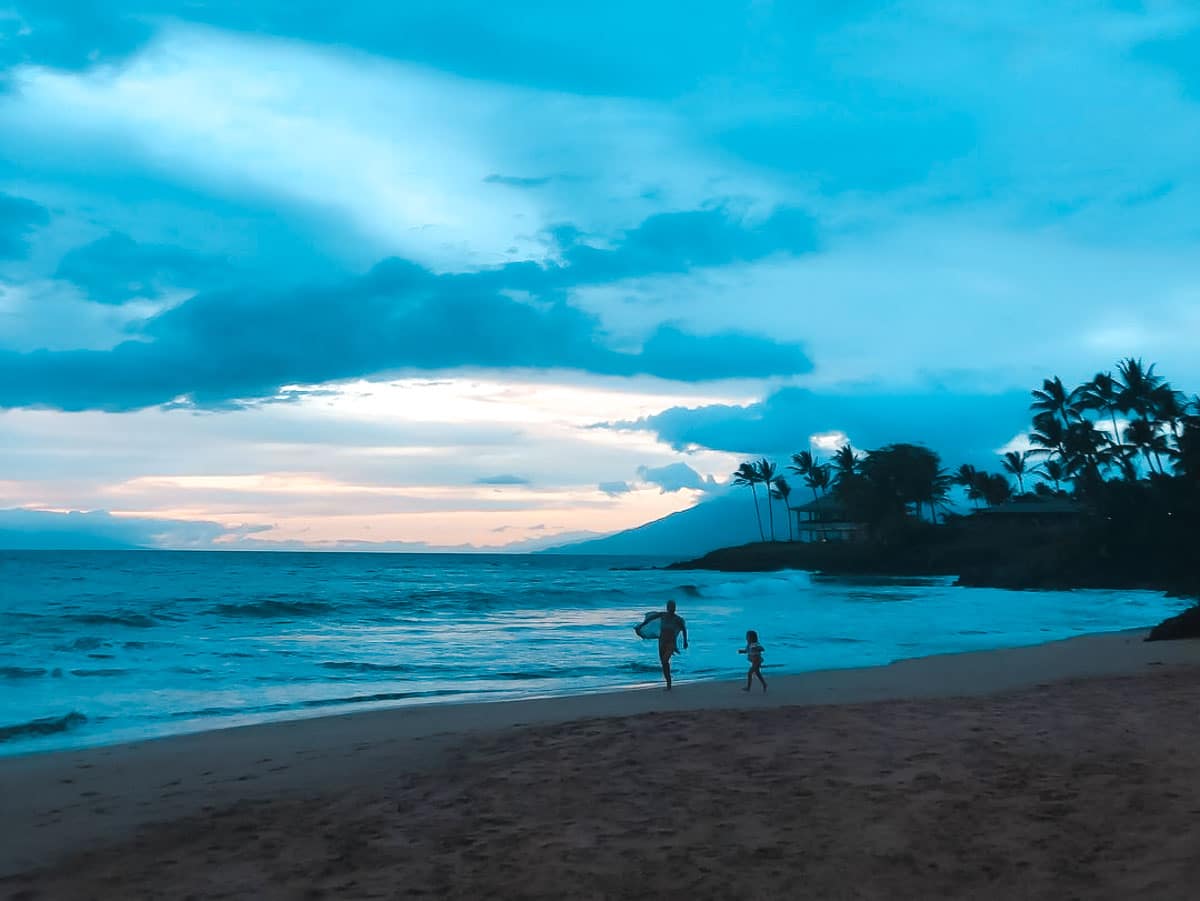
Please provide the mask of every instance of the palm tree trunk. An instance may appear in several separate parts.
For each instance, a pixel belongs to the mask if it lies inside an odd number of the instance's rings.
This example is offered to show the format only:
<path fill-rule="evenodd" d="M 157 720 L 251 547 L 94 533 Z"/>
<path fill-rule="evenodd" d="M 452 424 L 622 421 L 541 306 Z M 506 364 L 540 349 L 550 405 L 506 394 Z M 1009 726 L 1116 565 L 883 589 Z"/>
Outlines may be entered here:
<path fill-rule="evenodd" d="M 761 514 L 757 497 L 757 491 L 755 485 L 751 483 L 752 494 L 754 499 L 754 503 L 758 528 L 760 535 L 760 541 L 765 541 L 765 537 L 761 520 Z"/>
<path fill-rule="evenodd" d="M 768 483 L 767 490 L 767 497 L 769 516 L 771 540 L 772 542 L 776 542 L 776 535 L 774 526 L 773 511 L 773 501 L 772 501 L 770 485 Z"/>
<path fill-rule="evenodd" d="M 788 523 L 789 543 L 794 541 L 792 509 L 785 499 L 785 507 L 787 511 Z"/>

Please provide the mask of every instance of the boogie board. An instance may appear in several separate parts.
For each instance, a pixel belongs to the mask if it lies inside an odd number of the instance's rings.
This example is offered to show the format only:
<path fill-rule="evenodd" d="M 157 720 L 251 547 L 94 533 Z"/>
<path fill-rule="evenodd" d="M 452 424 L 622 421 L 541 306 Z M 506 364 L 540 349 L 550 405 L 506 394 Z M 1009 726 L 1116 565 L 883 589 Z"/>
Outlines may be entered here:
<path fill-rule="evenodd" d="M 652 611 L 645 614 L 643 622 L 634 628 L 635 633 L 643 639 L 654 640 L 660 639 L 662 632 L 662 626 L 661 619 L 664 614 L 664 611 Z M 673 653 L 677 654 L 680 652 L 678 647 L 679 633 L 676 633 Z"/>
<path fill-rule="evenodd" d="M 662 611 L 652 611 L 645 614 L 643 622 L 634 628 L 635 633 L 641 638 L 646 639 L 658 639 L 661 634 L 661 623 Z"/>

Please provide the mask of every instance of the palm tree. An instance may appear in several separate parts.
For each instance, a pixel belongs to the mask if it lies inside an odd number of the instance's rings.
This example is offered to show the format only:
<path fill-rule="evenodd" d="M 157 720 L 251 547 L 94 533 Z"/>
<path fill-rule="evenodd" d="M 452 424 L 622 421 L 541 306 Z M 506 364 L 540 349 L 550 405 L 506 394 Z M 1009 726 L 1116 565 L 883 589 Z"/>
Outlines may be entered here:
<path fill-rule="evenodd" d="M 996 506 L 1008 500 L 1011 496 L 1011 486 L 1007 479 L 1002 475 L 994 473 L 993 474 L 981 473 L 980 484 L 980 489 L 986 504 L 990 507 Z"/>
<path fill-rule="evenodd" d="M 832 483 L 835 487 L 856 473 L 861 459 L 848 442 L 839 448 L 833 456 L 832 461 L 833 470 Z"/>
<path fill-rule="evenodd" d="M 757 485 L 760 481 L 758 472 L 754 464 L 743 462 L 733 474 L 733 484 L 739 486 L 749 486 L 753 496 L 757 523 L 761 541 L 766 541 L 761 520 L 761 514 L 757 498 Z"/>
<path fill-rule="evenodd" d="M 804 481 L 806 486 L 812 490 L 814 501 L 818 500 L 818 488 L 823 494 L 830 484 L 830 469 L 828 465 L 819 464 L 814 466 L 805 477 Z"/>
<path fill-rule="evenodd" d="M 1065 448 L 1067 428 L 1057 416 L 1052 413 L 1042 412 L 1034 417 L 1034 428 L 1029 437 L 1033 452 L 1037 454 L 1051 455 L 1056 454 L 1065 461 L 1066 452 Z"/>
<path fill-rule="evenodd" d="M 931 521 L 936 524 L 938 520 L 937 514 L 939 509 L 943 509 L 947 506 L 946 501 L 950 488 L 955 482 L 955 477 L 942 468 L 938 468 L 934 474 L 927 480 L 923 481 L 917 490 L 915 499 L 917 503 L 918 517 L 922 503 L 928 506 L 930 513 Z"/>
<path fill-rule="evenodd" d="M 1114 443 L 1119 442 L 1120 432 L 1117 424 L 1116 415 L 1120 400 L 1120 394 L 1116 381 L 1110 372 L 1099 372 L 1080 388 L 1080 400 L 1082 408 L 1109 414 L 1112 427 L 1112 436 Z"/>
<path fill-rule="evenodd" d="M 962 464 L 952 477 L 952 482 L 964 488 L 968 499 L 974 502 L 977 507 L 982 496 L 979 486 L 979 471 L 973 466 L 969 464 Z"/>
<path fill-rule="evenodd" d="M 1200 399 L 1196 399 L 1190 407 L 1196 411 L 1194 415 L 1190 414 L 1183 419 L 1183 426 L 1176 443 L 1177 447 L 1172 465 L 1176 475 L 1188 477 L 1193 479 L 1200 478 Z"/>
<path fill-rule="evenodd" d="M 1182 392 L 1174 390 L 1168 383 L 1164 382 L 1151 390 L 1151 399 L 1153 407 L 1153 415 L 1155 420 L 1168 426 L 1174 439 L 1178 439 L 1180 424 L 1188 414 L 1189 401 Z"/>
<path fill-rule="evenodd" d="M 1139 418 L 1131 421 L 1127 426 L 1124 433 L 1126 445 L 1133 450 L 1141 452 L 1145 459 L 1149 470 L 1153 473 L 1156 469 L 1160 475 L 1164 473 L 1161 460 L 1161 455 L 1170 453 L 1170 448 L 1165 436 L 1158 431 L 1156 424 L 1147 419 Z"/>
<path fill-rule="evenodd" d="M 771 542 L 776 541 L 773 517 L 773 504 L 771 500 L 771 489 L 777 476 L 776 465 L 765 458 L 761 458 L 755 466 L 759 482 L 767 486 L 767 496 L 770 526 Z"/>
<path fill-rule="evenodd" d="M 796 475 L 804 476 L 808 474 L 818 462 L 810 451 L 801 451 L 803 452 L 794 453 L 791 458 L 792 462 L 787 468 Z"/>
<path fill-rule="evenodd" d="M 1033 400 L 1030 408 L 1038 414 L 1046 413 L 1058 417 L 1064 426 L 1079 417 L 1080 388 L 1067 392 L 1060 378 L 1056 376 L 1052 379 L 1044 379 L 1042 389 L 1032 391 Z"/>
<path fill-rule="evenodd" d="M 1028 470 L 1026 464 L 1029 452 L 1008 451 L 1003 455 L 1002 464 L 1004 470 L 1016 477 L 1020 494 L 1025 494 L 1023 479 Z"/>
<path fill-rule="evenodd" d="M 1060 490 L 1060 483 L 1066 476 L 1064 466 L 1060 460 L 1050 459 L 1046 459 L 1034 472 L 1053 483 L 1056 495 Z"/>
<path fill-rule="evenodd" d="M 1146 367 L 1142 360 L 1129 357 L 1118 364 L 1119 379 L 1116 383 L 1118 394 L 1117 402 L 1121 410 L 1131 411 L 1141 418 L 1148 419 L 1154 408 L 1154 393 L 1165 380 L 1155 373 L 1156 363 Z"/>
<path fill-rule="evenodd" d="M 1102 481 L 1101 467 L 1110 465 L 1117 461 L 1107 436 L 1096 428 L 1094 423 L 1086 419 L 1073 422 L 1067 427 L 1063 436 L 1062 455 L 1065 470 L 1069 477 L 1076 480 L 1081 478 L 1092 484 Z"/>
<path fill-rule="evenodd" d="M 775 486 L 772 492 L 773 497 L 783 502 L 787 511 L 788 521 L 789 542 L 794 541 L 793 532 L 793 522 L 792 511 L 789 500 L 792 490 L 790 485 L 784 476 L 777 476 L 774 483 Z"/>

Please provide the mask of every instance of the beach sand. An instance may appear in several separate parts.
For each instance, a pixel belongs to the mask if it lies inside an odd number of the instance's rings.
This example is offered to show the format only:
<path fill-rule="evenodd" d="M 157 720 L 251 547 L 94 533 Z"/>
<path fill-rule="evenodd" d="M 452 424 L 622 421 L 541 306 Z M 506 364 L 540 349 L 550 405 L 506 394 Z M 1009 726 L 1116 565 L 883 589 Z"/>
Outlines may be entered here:
<path fill-rule="evenodd" d="M 776 677 L 766 698 L 728 683 L 682 685 L 670 694 L 651 690 L 512 703 L 400 709 L 242 728 L 119 746 L 0 759 L 0 897 L 27 898 L 674 898 L 1194 898 L 1200 876 L 1200 642 L 1142 643 L 1142 633 L 1119 633 L 1026 648 L 926 658 L 877 668 Z"/>

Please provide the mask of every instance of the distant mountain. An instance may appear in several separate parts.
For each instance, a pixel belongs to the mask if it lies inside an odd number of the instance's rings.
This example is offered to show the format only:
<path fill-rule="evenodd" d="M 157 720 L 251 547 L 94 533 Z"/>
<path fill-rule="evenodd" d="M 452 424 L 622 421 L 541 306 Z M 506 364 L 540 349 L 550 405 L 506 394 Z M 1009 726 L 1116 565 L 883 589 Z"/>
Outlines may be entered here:
<path fill-rule="evenodd" d="M 695 557 L 718 548 L 760 541 L 750 494 L 746 491 L 736 491 L 717 495 L 688 509 L 622 532 L 601 538 L 560 545 L 539 552 L 561 554 L 647 555 L 677 557 L 681 559 Z M 782 507 L 776 503 L 775 517 L 777 535 L 787 537 L 787 522 Z M 765 530 L 768 524 L 765 504 L 762 510 Z"/>

